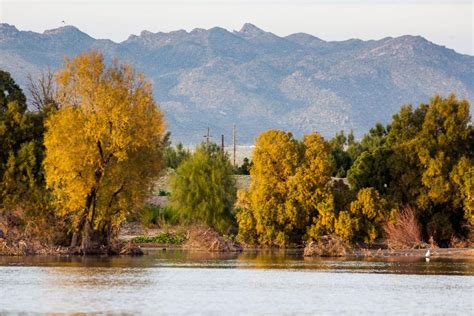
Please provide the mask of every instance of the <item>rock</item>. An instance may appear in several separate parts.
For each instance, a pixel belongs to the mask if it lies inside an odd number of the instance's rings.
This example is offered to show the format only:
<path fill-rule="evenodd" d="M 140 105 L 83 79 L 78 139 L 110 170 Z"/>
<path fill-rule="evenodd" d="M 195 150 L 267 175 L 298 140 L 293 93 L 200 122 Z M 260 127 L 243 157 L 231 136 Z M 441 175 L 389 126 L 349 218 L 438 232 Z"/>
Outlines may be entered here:
<path fill-rule="evenodd" d="M 340 238 L 336 236 L 327 235 L 329 236 L 322 236 L 313 241 L 308 242 L 304 250 L 304 256 L 309 256 L 332 257 L 342 257 L 353 253 L 348 244 Z"/>
<path fill-rule="evenodd" d="M 137 245 L 131 242 L 129 242 L 123 246 L 120 251 L 120 255 L 126 255 L 137 256 L 142 255 L 144 254 L 141 248 Z"/>

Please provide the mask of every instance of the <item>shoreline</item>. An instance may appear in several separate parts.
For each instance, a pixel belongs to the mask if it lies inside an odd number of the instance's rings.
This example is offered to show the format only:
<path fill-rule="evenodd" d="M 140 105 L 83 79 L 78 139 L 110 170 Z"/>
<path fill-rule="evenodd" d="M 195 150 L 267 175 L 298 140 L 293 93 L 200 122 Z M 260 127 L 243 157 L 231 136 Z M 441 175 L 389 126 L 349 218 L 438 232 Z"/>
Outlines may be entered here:
<path fill-rule="evenodd" d="M 343 256 L 305 256 L 308 258 L 425 258 L 425 254 L 428 249 L 383 249 L 351 248 L 347 254 Z M 171 250 L 178 250 L 194 252 L 223 253 L 227 254 L 232 253 L 285 252 L 290 252 L 299 253 L 303 256 L 304 248 L 285 248 L 285 249 L 265 247 L 255 248 L 243 248 L 242 251 L 220 251 L 222 252 L 211 251 L 201 248 L 187 248 L 179 245 L 156 243 L 145 243 L 136 245 L 141 247 L 144 251 L 149 250 L 160 250 L 164 251 Z M 474 248 L 430 248 L 430 258 L 459 259 L 474 260 Z"/>
<path fill-rule="evenodd" d="M 262 253 L 260 252 L 285 252 L 299 254 L 303 257 L 308 258 L 352 258 L 357 259 L 380 258 L 425 258 L 427 249 L 382 249 L 350 248 L 346 255 L 340 256 L 303 256 L 304 252 L 302 248 L 285 248 L 285 249 L 265 247 L 254 248 L 244 248 L 239 251 L 213 251 L 200 247 L 190 248 L 183 245 L 156 243 L 134 243 L 133 245 L 138 247 L 143 251 L 143 255 L 148 255 L 147 250 L 156 251 L 180 251 L 219 254 Z M 431 248 L 429 258 L 434 259 L 439 258 L 443 259 L 470 260 L 474 260 L 474 248 Z M 15 254 L 0 253 L 0 257 L 62 256 L 70 257 L 72 256 L 77 257 L 84 256 L 79 254 L 69 251 L 64 247 L 55 250 L 41 251 L 37 253 Z M 120 254 L 112 255 L 103 254 L 99 255 L 89 255 L 92 256 L 107 256 L 111 257 L 122 256 L 130 256 L 130 254 Z"/>

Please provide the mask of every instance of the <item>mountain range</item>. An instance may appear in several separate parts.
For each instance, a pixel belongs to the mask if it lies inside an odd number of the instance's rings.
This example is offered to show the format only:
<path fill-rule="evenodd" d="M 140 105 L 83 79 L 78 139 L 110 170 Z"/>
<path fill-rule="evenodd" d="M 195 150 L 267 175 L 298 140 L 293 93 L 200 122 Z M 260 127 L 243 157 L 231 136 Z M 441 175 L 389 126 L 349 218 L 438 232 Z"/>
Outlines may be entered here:
<path fill-rule="evenodd" d="M 236 123 L 238 143 L 251 143 L 259 133 L 269 128 L 277 128 L 291 131 L 298 136 L 311 131 L 318 131 L 328 138 L 340 130 L 353 130 L 358 138 L 377 122 L 388 123 L 392 115 L 404 104 L 426 102 L 435 94 L 447 95 L 452 92 L 459 97 L 474 101 L 474 56 L 460 54 L 451 49 L 437 45 L 420 36 L 389 37 L 378 40 L 364 40 L 326 41 L 303 32 L 281 37 L 247 23 L 238 31 L 231 31 L 218 27 L 208 29 L 180 30 L 167 33 L 143 31 L 140 35 L 132 35 L 126 40 L 118 43 L 105 39 L 95 39 L 73 26 L 66 26 L 40 33 L 18 30 L 14 25 L 0 24 L 0 69 L 9 71 L 17 82 L 25 89 L 28 73 L 35 77 L 48 67 L 54 70 L 63 65 L 65 56 L 73 56 L 92 49 L 101 51 L 108 61 L 114 58 L 126 61 L 142 72 L 153 82 L 155 98 L 164 111 L 173 140 L 190 144 L 202 141 L 208 127 L 217 142 L 223 133 L 229 141 L 232 125 Z"/>

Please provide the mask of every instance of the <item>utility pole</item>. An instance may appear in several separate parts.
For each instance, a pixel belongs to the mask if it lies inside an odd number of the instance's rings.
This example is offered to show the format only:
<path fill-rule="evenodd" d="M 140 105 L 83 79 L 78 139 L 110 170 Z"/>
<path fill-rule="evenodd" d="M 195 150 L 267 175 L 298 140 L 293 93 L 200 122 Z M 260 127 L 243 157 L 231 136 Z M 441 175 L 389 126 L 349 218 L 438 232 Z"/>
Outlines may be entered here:
<path fill-rule="evenodd" d="M 221 148 L 222 156 L 224 157 L 225 148 L 224 145 L 225 147 L 224 140 L 224 136 L 222 133 L 221 138 Z"/>
<path fill-rule="evenodd" d="M 206 138 L 206 143 L 209 143 L 210 142 L 210 138 L 212 137 L 210 134 L 210 130 L 208 126 L 207 130 L 207 134 L 202 137 Z"/>
<path fill-rule="evenodd" d="M 233 164 L 235 168 L 236 166 L 236 126 L 234 122 L 233 127 L 233 134 L 232 132 L 233 138 Z"/>

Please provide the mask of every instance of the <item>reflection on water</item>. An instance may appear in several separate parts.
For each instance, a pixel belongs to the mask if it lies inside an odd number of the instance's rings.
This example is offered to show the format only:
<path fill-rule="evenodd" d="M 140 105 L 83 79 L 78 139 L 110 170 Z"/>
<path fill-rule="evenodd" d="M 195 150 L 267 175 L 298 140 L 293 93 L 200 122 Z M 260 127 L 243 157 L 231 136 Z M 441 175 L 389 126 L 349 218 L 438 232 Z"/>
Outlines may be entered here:
<path fill-rule="evenodd" d="M 149 250 L 149 254 L 141 257 L 0 257 L 0 312 L 37 312 L 41 313 L 60 312 L 72 313 L 79 312 L 135 313 L 152 314 L 183 314 L 199 312 L 206 314 L 283 314 L 287 313 L 330 314 L 346 313 L 353 314 L 385 313 L 398 314 L 414 313 L 459 314 L 473 314 L 474 260 L 460 260 L 434 259 L 427 263 L 423 258 L 401 258 L 365 259 L 303 258 L 299 251 L 265 251 L 224 254 L 175 250 L 171 251 Z"/>

